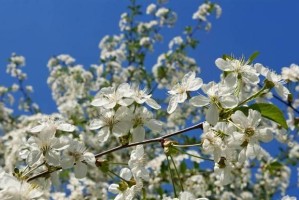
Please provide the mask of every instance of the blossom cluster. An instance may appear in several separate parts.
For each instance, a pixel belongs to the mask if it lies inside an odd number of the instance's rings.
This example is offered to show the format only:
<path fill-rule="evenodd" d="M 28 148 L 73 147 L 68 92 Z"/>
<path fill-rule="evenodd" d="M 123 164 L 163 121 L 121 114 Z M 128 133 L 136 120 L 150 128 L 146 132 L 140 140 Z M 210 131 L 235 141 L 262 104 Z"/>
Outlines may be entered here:
<path fill-rule="evenodd" d="M 122 14 L 119 22 L 120 34 L 104 36 L 99 44 L 99 63 L 93 64 L 88 68 L 76 63 L 76 59 L 66 53 L 52 57 L 48 62 L 49 76 L 47 82 L 52 92 L 52 96 L 57 106 L 57 113 L 43 115 L 31 98 L 33 88 L 25 83 L 27 76 L 22 70 L 25 65 L 25 57 L 13 53 L 7 66 L 7 73 L 18 81 L 9 87 L 0 86 L 0 199 L 8 200 L 19 199 L 113 199 L 122 200 L 143 199 L 186 200 L 231 199 L 268 199 L 276 195 L 285 200 L 297 198 L 287 195 L 294 166 L 298 165 L 299 155 L 298 127 L 299 89 L 299 66 L 295 64 L 282 68 L 281 74 L 275 72 L 260 63 L 254 63 L 255 53 L 248 59 L 243 58 L 239 59 L 226 55 L 215 60 L 216 70 L 221 70 L 220 81 L 205 82 L 200 76 L 200 69 L 195 58 L 188 55 L 190 49 L 197 49 L 198 41 L 194 35 L 199 30 L 209 30 L 211 26 L 210 15 L 215 13 L 217 19 L 221 15 L 222 9 L 218 4 L 208 1 L 201 4 L 193 15 L 195 26 L 185 26 L 184 32 L 167 42 L 168 49 L 160 54 L 150 71 L 146 66 L 146 59 L 149 53 L 155 51 L 155 45 L 163 40 L 161 29 L 175 26 L 178 16 L 172 9 L 167 7 L 167 1 L 160 0 L 147 6 L 144 11 L 146 18 L 139 18 L 142 12 L 142 7 L 132 0 L 127 12 Z M 14 110 L 13 105 L 16 91 L 21 93 L 20 109 L 25 112 L 19 115 Z M 272 152 L 272 143 L 283 149 L 277 154 Z"/>

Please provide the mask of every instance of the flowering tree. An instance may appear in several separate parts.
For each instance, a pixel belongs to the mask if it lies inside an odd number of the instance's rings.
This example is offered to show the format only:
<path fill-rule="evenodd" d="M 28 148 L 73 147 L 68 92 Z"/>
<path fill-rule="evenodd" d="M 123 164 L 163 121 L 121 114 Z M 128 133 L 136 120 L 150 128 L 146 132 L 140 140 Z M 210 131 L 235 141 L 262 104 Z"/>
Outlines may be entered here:
<path fill-rule="evenodd" d="M 0 86 L 0 126 L 1 138 L 0 199 L 112 199 L 204 199 L 271 199 L 274 195 L 289 199 L 296 199 L 286 195 L 290 180 L 291 166 L 298 166 L 299 156 L 298 125 L 299 89 L 299 66 L 294 64 L 285 68 L 278 74 L 254 60 L 258 53 L 254 53 L 248 58 L 236 58 L 226 55 L 221 58 L 216 58 L 215 65 L 222 71 L 219 81 L 204 83 L 199 74 L 199 68 L 195 60 L 187 55 L 188 49 L 197 49 L 198 43 L 195 33 L 211 29 L 210 15 L 221 16 L 221 8 L 218 4 L 208 1 L 199 6 L 197 11 L 193 15 L 194 25 L 187 26 L 182 34 L 169 41 L 169 50 L 161 54 L 152 68 L 145 68 L 145 62 L 149 54 L 162 39 L 161 30 L 175 25 L 177 15 L 173 10 L 169 9 L 163 0 L 147 6 L 145 13 L 151 17 L 149 21 L 140 21 L 138 17 L 143 15 L 144 9 L 132 0 L 128 11 L 121 15 L 119 35 L 105 36 L 100 43 L 100 63 L 86 67 L 76 64 L 75 59 L 65 54 L 50 58 L 48 66 L 50 72 L 48 83 L 59 112 L 47 115 L 41 113 L 38 106 L 31 97 L 32 87 L 25 84 L 27 76 L 22 70 L 25 65 L 25 57 L 13 53 L 7 66 L 7 73 L 15 79 L 17 83 L 8 87 Z M 19 97 L 21 115 L 14 111 L 11 105 L 15 97 Z M 269 143 L 280 152 L 276 154 L 264 147 L 264 143 Z"/>

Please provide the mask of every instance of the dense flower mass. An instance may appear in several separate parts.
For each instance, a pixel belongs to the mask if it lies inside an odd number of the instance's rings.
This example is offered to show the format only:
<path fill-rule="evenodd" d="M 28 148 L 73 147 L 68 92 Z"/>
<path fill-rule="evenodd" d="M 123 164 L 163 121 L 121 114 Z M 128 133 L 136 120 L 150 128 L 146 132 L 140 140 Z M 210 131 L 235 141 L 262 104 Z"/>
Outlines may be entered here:
<path fill-rule="evenodd" d="M 67 54 L 55 55 L 48 61 L 49 76 L 47 82 L 52 92 L 52 96 L 57 106 L 56 113 L 45 115 L 41 111 L 30 95 L 35 91 L 31 85 L 26 85 L 27 74 L 22 71 L 27 61 L 24 56 L 13 53 L 8 62 L 6 71 L 16 82 L 7 87 L 0 85 L 0 200 L 39 200 L 46 199 L 61 200 L 106 199 L 127 200 L 140 199 L 193 200 L 226 199 L 247 200 L 279 198 L 286 200 L 294 200 L 292 188 L 298 189 L 298 183 L 294 184 L 293 178 L 298 182 L 299 144 L 298 138 L 299 120 L 299 68 L 297 64 L 282 68 L 281 74 L 273 71 L 260 63 L 255 63 L 256 52 L 247 59 L 237 59 L 227 55 L 215 60 L 216 67 L 222 71 L 218 81 L 203 82 L 196 59 L 189 55 L 191 49 L 196 50 L 199 44 L 196 33 L 201 30 L 210 30 L 212 21 L 209 17 L 214 13 L 218 19 L 223 11 L 217 3 L 205 0 L 192 15 L 193 24 L 185 27 L 183 32 L 170 39 L 162 35 L 163 29 L 175 26 L 179 15 L 167 5 L 168 0 L 160 0 L 143 8 L 138 1 L 131 0 L 127 11 L 121 14 L 119 25 L 120 34 L 104 36 L 99 43 L 99 62 L 88 67 L 76 63 L 76 59 Z M 158 52 L 157 46 L 166 44 L 166 52 Z M 158 56 L 152 68 L 149 63 L 153 63 L 148 56 Z"/>

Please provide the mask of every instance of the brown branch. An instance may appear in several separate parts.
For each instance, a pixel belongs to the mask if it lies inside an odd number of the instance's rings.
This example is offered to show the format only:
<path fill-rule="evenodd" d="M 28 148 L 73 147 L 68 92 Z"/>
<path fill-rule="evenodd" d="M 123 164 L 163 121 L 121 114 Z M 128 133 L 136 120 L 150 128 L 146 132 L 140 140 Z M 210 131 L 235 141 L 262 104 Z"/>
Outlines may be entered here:
<path fill-rule="evenodd" d="M 151 139 L 146 140 L 141 142 L 137 142 L 126 145 L 121 145 L 113 148 L 106 151 L 104 151 L 95 155 L 95 158 L 98 158 L 102 156 L 113 152 L 122 149 L 139 145 L 144 144 L 152 143 L 156 142 L 160 142 L 163 148 L 164 140 L 167 138 L 187 132 L 196 129 L 202 129 L 203 127 L 203 122 L 200 123 L 192 126 L 175 132 L 159 137 Z M 53 171 L 48 171 L 48 170 L 35 175 L 27 179 L 27 182 L 31 181 L 38 178 L 43 177 L 55 171 L 62 169 L 63 168 L 59 167 Z M 96 163 L 98 162 L 97 160 Z"/>

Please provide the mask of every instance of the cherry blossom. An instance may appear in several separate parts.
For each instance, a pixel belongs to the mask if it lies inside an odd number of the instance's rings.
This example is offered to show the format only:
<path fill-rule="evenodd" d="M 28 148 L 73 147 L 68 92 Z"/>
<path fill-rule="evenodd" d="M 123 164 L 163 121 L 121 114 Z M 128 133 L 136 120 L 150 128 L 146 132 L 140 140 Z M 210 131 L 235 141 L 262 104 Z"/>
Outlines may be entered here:
<path fill-rule="evenodd" d="M 203 83 L 201 78 L 196 78 L 196 76 L 195 72 L 188 72 L 183 78 L 181 82 L 182 83 L 177 83 L 168 93 L 171 95 L 169 104 L 167 110 L 168 113 L 170 113 L 174 112 L 178 104 L 178 103 L 182 103 L 187 99 L 188 95 L 187 93 L 191 91 L 195 91 L 199 89 L 202 85 L 202 83 Z"/>

